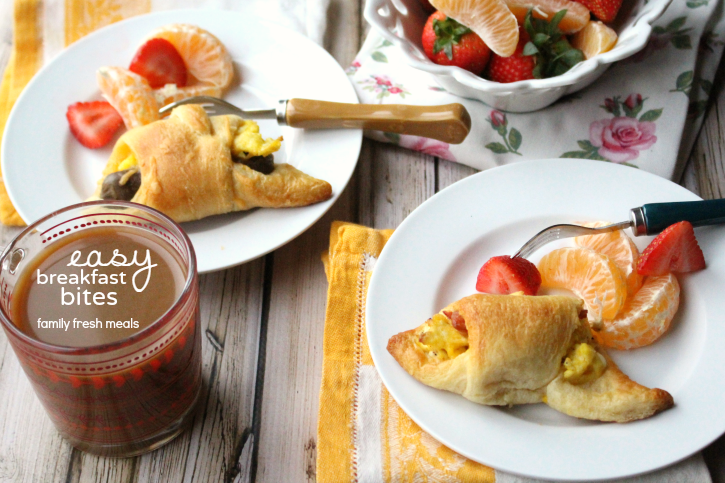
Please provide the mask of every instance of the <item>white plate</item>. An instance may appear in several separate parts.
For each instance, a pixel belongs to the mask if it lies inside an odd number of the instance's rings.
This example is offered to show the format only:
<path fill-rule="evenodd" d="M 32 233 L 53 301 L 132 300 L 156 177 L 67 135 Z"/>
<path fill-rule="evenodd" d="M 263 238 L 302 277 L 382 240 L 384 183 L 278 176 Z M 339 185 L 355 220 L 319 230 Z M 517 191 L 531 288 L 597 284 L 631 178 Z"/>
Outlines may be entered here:
<path fill-rule="evenodd" d="M 583 220 L 625 221 L 629 216 L 629 209 L 653 202 L 697 200 L 697 196 L 675 184 L 637 169 L 596 161 L 558 159 L 519 163 L 486 171 L 462 180 L 432 197 L 407 217 L 388 242 L 374 269 L 367 301 L 367 333 L 372 357 L 386 387 L 405 412 L 428 433 L 450 448 L 471 459 L 509 473 L 560 481 L 608 479 L 644 473 L 676 462 L 703 448 L 725 431 L 725 350 L 721 349 L 725 337 L 723 283 L 725 279 L 725 227 L 699 227 L 696 233 L 708 264 L 707 269 L 680 277 L 683 300 L 670 332 L 652 346 L 627 352 L 610 351 L 615 362 L 637 382 L 669 391 L 674 397 L 675 407 L 649 419 L 625 424 L 610 424 L 580 420 L 560 414 L 542 404 L 504 408 L 480 406 L 454 394 L 427 387 L 410 377 L 386 351 L 387 340 L 395 334 L 418 326 L 450 302 L 475 292 L 475 279 L 480 266 L 491 256 L 514 253 L 528 238 L 550 224 Z M 530 258 L 535 262 L 555 247 L 572 243 L 564 240 L 546 246 Z M 652 239 L 634 238 L 640 250 Z"/>
<path fill-rule="evenodd" d="M 213 33 L 224 43 L 233 58 L 237 76 L 225 99 L 241 107 L 252 108 L 273 107 L 279 99 L 295 97 L 357 103 L 356 95 L 342 68 L 325 50 L 301 35 L 255 18 L 252 8 L 239 11 L 191 10 L 161 12 L 132 18 L 101 29 L 73 44 L 39 72 L 22 93 L 9 117 L 2 144 L 2 173 L 10 198 L 22 218 L 31 222 L 59 208 L 85 200 L 92 194 L 114 143 L 98 150 L 86 149 L 71 136 L 65 117 L 66 108 L 74 102 L 101 99 L 95 78 L 96 69 L 105 65 L 128 66 L 141 41 L 154 29 L 165 24 L 178 22 L 195 24 Z M 283 148 L 276 156 L 276 162 L 287 162 L 309 174 L 329 182 L 333 190 L 333 199 L 309 207 L 285 209 L 261 209 L 212 217 L 183 225 L 191 239 L 197 254 L 199 272 L 206 272 L 227 268 L 259 257 L 292 240 L 315 222 L 331 207 L 350 179 L 359 155 L 362 134 L 360 130 L 309 131 L 279 127 L 275 121 L 260 121 L 260 130 L 265 137 L 284 136 Z"/>

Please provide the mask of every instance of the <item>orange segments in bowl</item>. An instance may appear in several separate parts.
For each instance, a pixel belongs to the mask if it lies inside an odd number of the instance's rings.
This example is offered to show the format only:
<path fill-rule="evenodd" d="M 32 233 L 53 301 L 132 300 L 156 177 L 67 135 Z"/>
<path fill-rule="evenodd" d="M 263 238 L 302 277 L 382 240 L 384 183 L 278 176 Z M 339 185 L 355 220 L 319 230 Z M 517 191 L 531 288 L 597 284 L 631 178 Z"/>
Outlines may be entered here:
<path fill-rule="evenodd" d="M 158 111 L 159 105 L 147 80 L 141 76 L 121 67 L 101 67 L 97 72 L 97 83 L 107 101 L 116 109 L 123 119 L 125 124 L 129 129 L 150 123 L 160 118 Z"/>
<path fill-rule="evenodd" d="M 580 3 L 568 0 L 503 0 L 517 19 L 519 23 L 523 25 L 526 14 L 531 9 L 533 17 L 546 20 L 551 20 L 556 13 L 562 10 L 567 10 L 566 14 L 557 27 L 566 35 L 581 31 L 590 22 L 590 13 L 588 9 Z"/>
<path fill-rule="evenodd" d="M 549 253 L 542 258 L 538 265 L 542 280 L 542 287 L 561 288 L 569 290 L 582 299 L 587 307 L 589 320 L 595 328 L 600 326 L 602 319 L 613 319 L 624 305 L 627 295 L 627 286 L 625 280 L 616 264 L 608 257 L 588 248 L 575 247 L 573 248 L 560 248 Z"/>
<path fill-rule="evenodd" d="M 223 90 L 230 85 L 233 77 L 233 67 L 231 57 L 222 42 L 209 32 L 197 26 L 188 24 L 171 24 L 159 28 L 150 34 L 148 38 L 162 38 L 170 42 L 177 50 L 183 59 L 190 74 L 201 84 L 217 86 Z M 192 81 L 187 85 L 193 85 Z"/>
<path fill-rule="evenodd" d="M 589 248 L 610 258 L 621 271 L 626 280 L 628 297 L 637 292 L 642 284 L 642 276 L 637 273 L 636 266 L 639 259 L 639 251 L 636 246 L 626 233 L 622 230 L 618 230 L 613 232 L 596 235 L 587 235 L 574 238 L 574 242 L 577 246 Z M 581 223 L 581 225 L 589 227 L 599 227 L 611 224 L 610 222 L 603 222 L 593 222 Z"/>
<path fill-rule="evenodd" d="M 490 49 L 501 57 L 509 57 L 515 52 L 519 38 L 519 28 L 516 18 L 503 0 L 431 0 L 431 4 L 437 9 L 466 26 L 478 34 Z"/>
<path fill-rule="evenodd" d="M 570 38 L 572 46 L 582 51 L 586 60 L 595 56 L 610 50 L 616 45 L 618 38 L 617 33 L 611 28 L 600 21 L 590 21 L 586 26 Z"/>
<path fill-rule="evenodd" d="M 645 346 L 654 342 L 667 331 L 678 309 L 680 289 L 679 284 L 674 274 L 670 273 L 665 275 L 647 277 L 644 283 L 637 293 L 627 301 L 617 316 L 612 320 L 605 320 L 601 331 L 593 331 L 596 340 L 602 345 L 616 349 L 626 350 Z"/>

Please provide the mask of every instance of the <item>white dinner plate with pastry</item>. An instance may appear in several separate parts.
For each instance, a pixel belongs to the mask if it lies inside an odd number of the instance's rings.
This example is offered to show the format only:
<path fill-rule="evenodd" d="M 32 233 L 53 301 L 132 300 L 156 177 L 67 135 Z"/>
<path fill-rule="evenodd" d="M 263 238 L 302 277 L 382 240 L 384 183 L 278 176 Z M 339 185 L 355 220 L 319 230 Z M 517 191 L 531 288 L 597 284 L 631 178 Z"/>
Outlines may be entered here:
<path fill-rule="evenodd" d="M 366 319 L 369 347 L 376 367 L 391 396 L 418 425 L 444 445 L 470 459 L 510 474 L 557 481 L 595 481 L 638 475 L 673 464 L 697 452 L 725 432 L 725 415 L 719 404 L 725 399 L 724 300 L 720 293 L 725 273 L 725 226 L 700 227 L 695 230 L 708 267 L 701 271 L 677 275 L 681 288 L 679 309 L 668 332 L 651 345 L 627 351 L 603 349 L 592 338 L 580 300 L 564 293 L 542 296 L 474 294 L 478 270 L 491 256 L 512 255 L 533 235 L 550 224 L 589 221 L 627 221 L 630 209 L 649 203 L 700 199 L 683 187 L 638 169 L 598 161 L 555 159 L 517 163 L 478 173 L 441 191 L 410 214 L 395 232 L 375 264 L 367 296 Z M 535 263 L 554 249 L 574 245 L 572 239 L 551 242 L 528 258 Z M 641 252 L 653 237 L 632 237 Z"/>
<path fill-rule="evenodd" d="M 197 254 L 199 272 L 211 272 L 255 259 L 287 243 L 306 230 L 332 206 L 349 181 L 358 159 L 362 136 L 361 130 L 305 130 L 279 126 L 275 120 L 257 120 L 262 138 L 284 138 L 274 155 L 274 165 L 284 167 L 269 176 L 236 164 L 235 177 L 216 182 L 222 170 L 210 172 L 182 168 L 192 153 L 203 152 L 211 156 L 224 142 L 234 144 L 237 140 L 218 135 L 220 128 L 200 114 L 179 116 L 176 130 L 150 129 L 141 136 L 125 137 L 114 152 L 114 146 L 126 131 L 123 127 L 110 144 L 96 150 L 83 147 L 71 134 L 65 115 L 69 104 L 103 99 L 95 75 L 102 66 L 128 67 L 137 49 L 155 28 L 176 23 L 196 25 L 216 36 L 228 50 L 234 67 L 234 77 L 222 98 L 244 109 L 274 108 L 281 99 L 302 98 L 354 103 L 359 101 L 342 68 L 323 48 L 301 35 L 256 18 L 252 8 L 237 11 L 189 10 L 159 12 L 127 19 L 94 32 L 68 47 L 34 77 L 17 101 L 7 123 L 2 144 L 2 172 L 9 196 L 21 217 L 28 223 L 67 205 L 81 202 L 98 194 L 99 182 L 112 168 L 125 164 L 129 153 L 148 157 L 137 161 L 144 178 L 137 198 L 169 209 L 189 235 Z M 210 192 L 209 202 L 204 206 L 171 198 L 173 190 L 164 190 L 165 200 L 154 199 L 151 188 L 177 176 L 179 185 Z M 145 169 L 158 155 L 151 147 L 178 146 L 179 150 L 164 166 Z M 195 140 L 186 147 L 180 140 L 191 130 Z M 146 176 L 150 173 L 167 173 L 162 180 Z M 250 189 L 239 191 L 244 182 L 256 190 L 250 197 Z M 175 160 L 179 161 L 178 173 L 174 173 Z M 216 136 L 208 136 L 211 125 Z M 241 147 L 237 153 L 248 154 Z"/>

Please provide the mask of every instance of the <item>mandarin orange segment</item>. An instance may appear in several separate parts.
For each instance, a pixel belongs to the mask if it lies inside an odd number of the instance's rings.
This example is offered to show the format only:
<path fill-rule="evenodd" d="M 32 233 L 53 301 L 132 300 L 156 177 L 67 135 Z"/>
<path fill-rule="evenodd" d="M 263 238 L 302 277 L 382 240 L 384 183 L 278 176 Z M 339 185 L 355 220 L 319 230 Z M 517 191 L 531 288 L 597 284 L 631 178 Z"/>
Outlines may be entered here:
<path fill-rule="evenodd" d="M 595 56 L 610 50 L 616 45 L 618 38 L 617 33 L 612 29 L 600 21 L 590 21 L 585 27 L 578 32 L 570 39 L 572 46 L 582 51 L 586 60 Z"/>
<path fill-rule="evenodd" d="M 542 287 L 561 288 L 569 290 L 579 297 L 585 302 L 588 312 L 588 317 L 593 327 L 598 327 L 603 319 L 613 319 L 624 304 L 627 296 L 627 287 L 624 278 L 614 262 L 609 257 L 588 248 L 577 247 L 575 248 L 561 248 L 553 251 L 544 256 L 539 263 L 538 267 L 542 280 Z"/>
<path fill-rule="evenodd" d="M 125 125 L 129 129 L 151 123 L 159 119 L 159 107 L 152 90 L 146 79 L 124 68 L 118 67 L 101 67 L 97 72 L 97 81 L 104 98 L 116 109 L 123 119 Z"/>
<path fill-rule="evenodd" d="M 174 102 L 195 96 L 203 96 L 222 97 L 222 89 L 217 86 L 200 84 L 179 88 L 172 84 L 170 84 L 164 87 L 153 91 L 155 97 L 160 106 L 164 106 L 172 102 Z"/>
<path fill-rule="evenodd" d="M 186 24 L 171 24 L 159 28 L 151 33 L 148 38 L 162 38 L 170 42 L 177 50 L 183 59 L 190 74 L 201 84 L 213 84 L 223 90 L 231 84 L 234 72 L 231 57 L 222 42 L 211 33 L 197 26 Z M 193 82 L 187 82 L 187 85 L 193 85 Z"/>
<path fill-rule="evenodd" d="M 580 3 L 568 0 L 504 0 L 504 1 L 516 18 L 519 23 L 523 25 L 526 14 L 531 8 L 533 17 L 546 20 L 551 20 L 556 13 L 562 10 L 567 10 L 566 14 L 557 27 L 565 34 L 572 34 L 581 30 L 590 22 L 590 13 L 588 9 Z"/>
<path fill-rule="evenodd" d="M 515 52 L 519 38 L 519 27 L 515 16 L 502 0 L 431 0 L 430 2 L 434 7 L 472 30 L 479 35 L 489 48 L 501 57 L 509 57 Z"/>
<path fill-rule="evenodd" d="M 674 274 L 670 273 L 662 276 L 651 276 L 646 278 L 642 287 L 632 298 L 628 299 L 618 315 L 612 320 L 604 319 L 602 328 L 599 332 L 593 331 L 596 340 L 602 345 L 616 349 L 626 350 L 645 346 L 653 343 L 667 331 L 679 307 L 680 286 Z"/>
<path fill-rule="evenodd" d="M 639 250 L 628 235 L 622 230 L 612 232 L 598 235 L 587 235 L 574 238 L 574 242 L 577 246 L 589 248 L 610 258 L 621 271 L 626 280 L 628 296 L 632 296 L 638 291 L 642 284 L 642 276 L 637 273 L 636 266 L 639 259 Z M 597 222 L 592 222 L 580 223 L 581 225 L 589 227 L 599 227 L 611 224 L 610 222 L 602 221 Z"/>

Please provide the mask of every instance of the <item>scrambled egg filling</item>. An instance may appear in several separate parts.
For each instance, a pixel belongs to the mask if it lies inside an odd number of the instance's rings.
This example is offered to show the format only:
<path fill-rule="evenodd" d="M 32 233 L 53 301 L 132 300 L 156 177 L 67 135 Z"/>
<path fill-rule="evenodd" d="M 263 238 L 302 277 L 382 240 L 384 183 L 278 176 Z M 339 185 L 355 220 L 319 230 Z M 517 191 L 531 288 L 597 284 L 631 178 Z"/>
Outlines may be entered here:
<path fill-rule="evenodd" d="M 138 163 L 136 158 L 133 153 L 132 153 L 123 160 L 117 167 L 116 171 L 122 171 L 128 169 L 132 167 L 137 166 Z"/>
<path fill-rule="evenodd" d="M 279 150 L 281 146 L 282 137 L 275 139 L 270 138 L 264 139 L 259 132 L 259 126 L 255 121 L 244 120 L 237 130 L 232 147 L 232 154 L 237 157 L 245 160 L 255 156 L 267 156 Z"/>
<path fill-rule="evenodd" d="M 274 153 L 281 148 L 282 137 L 275 139 L 270 138 L 264 139 L 259 132 L 259 127 L 256 122 L 248 120 L 243 120 L 236 131 L 231 151 L 234 156 L 241 159 L 246 160 L 256 156 L 264 157 Z M 138 161 L 132 152 L 117 165 L 115 171 L 123 171 L 138 165 Z"/>
<path fill-rule="evenodd" d="M 415 343 L 418 348 L 425 352 L 430 356 L 442 360 L 452 359 L 465 352 L 469 346 L 467 337 L 453 327 L 449 318 L 442 314 L 436 314 L 415 332 Z"/>
<path fill-rule="evenodd" d="M 564 362 L 565 371 L 563 376 L 565 380 L 574 385 L 582 384 L 597 379 L 604 371 L 606 367 L 606 361 L 603 356 L 596 351 L 592 346 L 586 343 L 579 343 L 571 348 Z"/>

